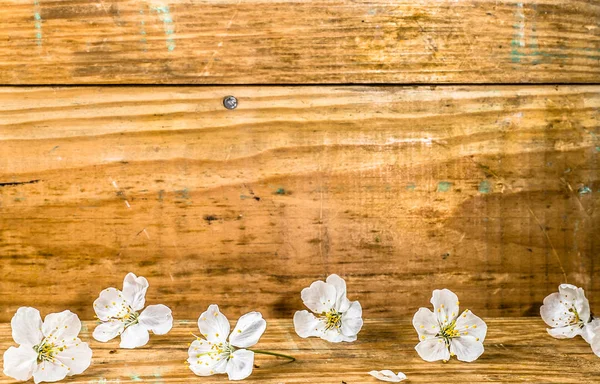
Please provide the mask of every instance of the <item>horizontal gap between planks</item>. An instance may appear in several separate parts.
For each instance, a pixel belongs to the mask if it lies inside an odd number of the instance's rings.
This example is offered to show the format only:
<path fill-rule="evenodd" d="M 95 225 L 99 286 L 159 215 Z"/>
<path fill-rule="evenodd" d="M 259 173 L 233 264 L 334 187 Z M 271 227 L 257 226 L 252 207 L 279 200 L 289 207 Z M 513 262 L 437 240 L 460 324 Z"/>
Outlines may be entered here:
<path fill-rule="evenodd" d="M 74 83 L 64 84 L 0 84 L 0 88 L 9 88 L 70 87 L 164 87 L 196 87 L 200 88 L 213 87 L 330 87 L 334 86 L 371 87 L 455 87 L 459 86 L 470 87 L 488 87 L 492 86 L 505 87 L 513 87 L 517 86 L 524 87 L 572 86 L 599 86 L 600 82 L 586 83 L 585 82 L 557 83 L 360 83 L 355 83 L 269 83 L 265 84 L 261 83 L 238 83 L 230 84 L 208 83 L 199 84 L 195 83 L 183 83 L 173 84 L 169 83 L 145 84 L 135 84 L 129 83 L 121 84 L 113 83 L 109 84 L 101 83 L 94 83 L 78 84 Z"/>

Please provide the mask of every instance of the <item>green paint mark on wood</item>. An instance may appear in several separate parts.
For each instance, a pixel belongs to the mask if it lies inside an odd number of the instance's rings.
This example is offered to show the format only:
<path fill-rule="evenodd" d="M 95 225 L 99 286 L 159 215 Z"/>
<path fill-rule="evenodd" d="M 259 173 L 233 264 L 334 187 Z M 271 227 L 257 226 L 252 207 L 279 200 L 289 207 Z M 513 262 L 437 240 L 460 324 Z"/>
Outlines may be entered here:
<path fill-rule="evenodd" d="M 165 36 L 166 36 L 166 46 L 168 51 L 174 51 L 176 47 L 176 42 L 174 36 L 175 32 L 175 28 L 172 16 L 171 15 L 169 7 L 164 5 L 154 7 L 154 11 L 158 14 L 160 19 L 163 23 Z"/>
<path fill-rule="evenodd" d="M 513 38 L 511 42 L 511 61 L 514 63 L 521 63 L 521 57 L 526 54 L 521 50 L 525 47 L 525 17 L 523 11 L 523 5 L 522 1 L 517 3 L 517 8 L 515 12 L 515 22 L 513 25 Z"/>
<path fill-rule="evenodd" d="M 561 52 L 568 48 L 564 46 L 557 46 L 559 52 L 549 52 L 540 50 L 538 41 L 536 20 L 537 10 L 537 5 L 534 3 L 529 5 L 533 11 L 533 15 L 530 20 L 526 20 L 525 11 L 523 2 L 517 2 L 514 15 L 515 21 L 512 26 L 513 30 L 513 36 L 510 45 L 511 49 L 510 54 L 510 58 L 513 63 L 519 63 L 527 61 L 534 65 L 551 62 L 555 60 L 559 60 L 563 61 L 569 57 L 569 55 Z"/>
<path fill-rule="evenodd" d="M 445 192 L 449 191 L 453 183 L 445 181 L 440 181 L 438 184 L 437 188 L 437 192 Z"/>
<path fill-rule="evenodd" d="M 481 193 L 489 193 L 491 189 L 491 184 L 489 181 L 485 180 L 484 180 L 480 182 L 478 190 Z"/>
<path fill-rule="evenodd" d="M 34 3 L 34 26 L 36 31 L 35 36 L 37 45 L 40 46 L 42 45 L 42 20 L 40 4 L 38 0 L 34 0 L 33 5 Z"/>

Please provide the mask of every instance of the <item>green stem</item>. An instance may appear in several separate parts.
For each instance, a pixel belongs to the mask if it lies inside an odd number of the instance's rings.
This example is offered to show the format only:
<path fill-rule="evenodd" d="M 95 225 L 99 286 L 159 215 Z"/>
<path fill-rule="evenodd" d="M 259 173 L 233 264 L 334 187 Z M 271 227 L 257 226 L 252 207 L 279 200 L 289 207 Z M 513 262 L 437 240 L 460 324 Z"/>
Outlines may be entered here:
<path fill-rule="evenodd" d="M 292 356 L 287 355 L 273 352 L 261 350 L 251 349 L 246 349 L 249 350 L 255 353 L 268 355 L 285 358 L 291 360 L 291 362 L 297 361 L 296 360 L 296 358 Z"/>

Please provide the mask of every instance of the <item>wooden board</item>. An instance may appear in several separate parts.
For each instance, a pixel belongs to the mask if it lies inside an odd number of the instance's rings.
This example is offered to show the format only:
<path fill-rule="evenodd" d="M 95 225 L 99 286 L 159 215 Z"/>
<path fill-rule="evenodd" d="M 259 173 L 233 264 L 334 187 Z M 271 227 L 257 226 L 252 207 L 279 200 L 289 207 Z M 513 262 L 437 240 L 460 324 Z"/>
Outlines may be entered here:
<path fill-rule="evenodd" d="M 361 300 L 367 317 L 406 317 L 428 302 L 433 289 L 448 287 L 483 316 L 537 316 L 542 299 L 564 281 L 561 264 L 570 282 L 586 288 L 593 307 L 600 305 L 599 220 L 600 86 L 530 87 L 220 87 L 0 88 L 0 321 L 8 321 L 19 306 L 32 305 L 47 313 L 68 308 L 88 319 L 93 317 L 92 302 L 103 288 L 120 285 L 129 270 L 149 278 L 148 300 L 168 304 L 179 318 L 192 318 L 213 301 L 227 305 L 232 316 L 255 309 L 272 318 L 289 318 L 301 307 L 300 289 L 335 272 L 347 279 L 350 298 Z M 240 101 L 237 110 L 226 110 L 221 103 L 226 94 L 235 94 Z"/>
<path fill-rule="evenodd" d="M 0 0 L 0 84 L 170 83 L 175 84 L 390 83 L 566 83 L 579 82 L 598 83 L 600 76 L 600 8 L 597 2 L 588 0 L 420 0 L 300 0 L 296 1 L 230 0 L 189 1 L 185 0 L 98 0 Z"/>
<path fill-rule="evenodd" d="M 264 355 L 257 355 L 252 375 L 244 381 L 277 384 L 281 383 L 358 384 L 382 383 L 366 373 L 372 369 L 391 369 L 404 372 L 411 383 L 542 383 L 595 383 L 600 374 L 599 358 L 593 354 L 590 347 L 583 339 L 557 340 L 548 336 L 541 319 L 522 319 L 486 319 L 489 328 L 483 356 L 473 363 L 463 363 L 454 359 L 446 363 L 428 363 L 420 359 L 414 349 L 419 340 L 414 329 L 408 320 L 367 320 L 357 342 L 346 344 L 331 344 L 315 338 L 301 339 L 295 333 L 290 320 L 268 320 L 268 329 L 255 348 L 290 354 L 298 359 L 294 363 Z M 189 332 L 197 333 L 196 320 L 176 322 L 174 329 L 166 336 L 151 336 L 149 345 L 135 350 L 118 349 L 118 339 L 107 343 L 96 342 L 90 337 L 95 325 L 94 321 L 87 322 L 80 337 L 89 343 L 94 353 L 91 367 L 84 374 L 72 377 L 68 382 L 85 384 L 130 383 L 142 382 L 155 384 L 200 382 L 205 383 L 224 383 L 227 376 L 196 377 L 184 364 L 187 357 L 188 344 L 194 339 Z M 15 344 L 10 335 L 10 324 L 0 324 L 0 352 Z M 0 375 L 0 384 L 16 383 L 5 376 Z"/>

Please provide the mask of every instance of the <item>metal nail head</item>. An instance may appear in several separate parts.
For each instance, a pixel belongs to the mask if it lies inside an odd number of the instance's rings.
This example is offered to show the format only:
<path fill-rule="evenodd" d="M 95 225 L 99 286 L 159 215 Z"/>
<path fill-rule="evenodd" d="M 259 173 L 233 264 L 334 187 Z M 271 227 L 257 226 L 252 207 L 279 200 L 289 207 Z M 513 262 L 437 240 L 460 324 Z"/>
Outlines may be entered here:
<path fill-rule="evenodd" d="M 238 105 L 238 101 L 236 97 L 232 96 L 226 96 L 223 100 L 223 104 L 225 108 L 231 110 L 235 109 Z"/>

